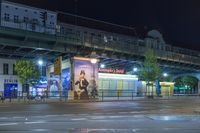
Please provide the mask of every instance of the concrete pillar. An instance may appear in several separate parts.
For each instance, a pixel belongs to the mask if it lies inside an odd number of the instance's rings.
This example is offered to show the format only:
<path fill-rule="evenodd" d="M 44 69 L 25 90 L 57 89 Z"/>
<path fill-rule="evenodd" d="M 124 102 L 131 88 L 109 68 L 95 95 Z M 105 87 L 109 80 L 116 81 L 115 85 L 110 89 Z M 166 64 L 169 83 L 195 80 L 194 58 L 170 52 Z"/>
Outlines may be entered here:
<path fill-rule="evenodd" d="M 200 79 L 198 82 L 198 93 L 200 96 Z"/>

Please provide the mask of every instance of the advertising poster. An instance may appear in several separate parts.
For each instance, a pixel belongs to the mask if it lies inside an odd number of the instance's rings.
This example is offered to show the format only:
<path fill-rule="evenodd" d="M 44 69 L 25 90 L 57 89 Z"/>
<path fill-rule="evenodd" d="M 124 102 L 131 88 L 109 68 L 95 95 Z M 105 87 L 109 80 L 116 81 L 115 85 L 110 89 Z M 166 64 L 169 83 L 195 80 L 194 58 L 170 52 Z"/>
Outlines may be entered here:
<path fill-rule="evenodd" d="M 89 58 L 81 58 L 75 57 L 74 60 L 74 82 L 75 88 L 74 95 L 74 99 L 81 100 L 85 99 L 93 98 L 97 97 L 98 93 L 98 73 L 98 63 L 93 61 Z"/>
<path fill-rule="evenodd" d="M 60 77 L 59 79 L 59 75 L 55 75 L 54 77 L 54 73 L 50 73 L 50 81 L 49 82 L 50 86 L 49 84 L 50 88 L 49 86 L 50 96 L 53 97 L 59 97 L 59 87 L 60 89 L 59 81 Z"/>
<path fill-rule="evenodd" d="M 62 70 L 62 90 L 63 88 L 62 92 L 63 91 L 62 95 L 65 96 L 69 95 L 68 94 L 68 92 L 70 88 L 70 69 L 68 68 L 66 68 Z"/>
<path fill-rule="evenodd" d="M 62 70 L 62 86 L 59 85 L 60 80 L 59 75 L 54 75 L 54 73 L 50 73 L 50 80 L 49 82 L 50 86 L 49 84 L 50 88 L 49 88 L 50 90 L 50 96 L 57 97 L 59 96 L 59 90 L 63 91 L 62 92 L 62 96 L 67 96 L 67 93 L 70 88 L 70 69 L 68 68 L 66 68 Z M 62 89 L 59 88 L 63 87 L 62 88 Z"/>

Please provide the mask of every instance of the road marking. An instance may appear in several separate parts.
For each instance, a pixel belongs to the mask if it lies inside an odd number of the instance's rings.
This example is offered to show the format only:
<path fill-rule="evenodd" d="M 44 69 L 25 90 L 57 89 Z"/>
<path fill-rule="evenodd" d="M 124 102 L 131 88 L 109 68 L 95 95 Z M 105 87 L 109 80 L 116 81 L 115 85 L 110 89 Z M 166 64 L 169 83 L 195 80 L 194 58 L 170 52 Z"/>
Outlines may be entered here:
<path fill-rule="evenodd" d="M 3 119 L 1 120 L 6 119 L 10 119 L 7 117 L 0 117 L 0 119 Z"/>
<path fill-rule="evenodd" d="M 11 118 L 15 119 L 24 119 L 26 117 L 21 117 L 20 117 L 15 116 Z"/>
<path fill-rule="evenodd" d="M 130 112 L 117 112 L 120 114 L 128 114 Z"/>
<path fill-rule="evenodd" d="M 31 122 L 23 122 L 26 124 L 38 124 L 45 123 L 45 121 L 35 121 Z"/>
<path fill-rule="evenodd" d="M 75 121 L 86 120 L 88 119 L 86 118 L 75 118 L 71 119 L 71 120 Z"/>
<path fill-rule="evenodd" d="M 1 126 L 5 126 L 14 125 L 18 125 L 18 123 L 3 123 L 1 124 L 0 125 Z"/>

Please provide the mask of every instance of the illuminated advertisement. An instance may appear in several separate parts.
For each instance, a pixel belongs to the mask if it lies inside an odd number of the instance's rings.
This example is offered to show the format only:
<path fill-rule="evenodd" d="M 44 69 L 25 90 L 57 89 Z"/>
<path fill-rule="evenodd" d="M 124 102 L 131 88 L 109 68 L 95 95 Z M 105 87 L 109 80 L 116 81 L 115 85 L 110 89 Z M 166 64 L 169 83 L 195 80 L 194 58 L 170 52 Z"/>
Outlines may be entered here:
<path fill-rule="evenodd" d="M 74 82 L 75 88 L 74 95 L 74 99 L 78 99 L 82 100 L 84 99 L 95 98 L 97 96 L 98 92 L 97 93 L 98 89 L 97 85 L 98 77 L 98 65 L 97 61 L 94 60 L 96 59 L 84 58 L 79 58 L 75 57 L 74 60 Z"/>
<path fill-rule="evenodd" d="M 50 79 L 49 84 L 50 96 L 53 96 L 58 97 L 59 95 L 59 90 L 63 91 L 62 92 L 62 95 L 65 96 L 67 95 L 67 91 L 69 90 L 70 86 L 70 69 L 68 68 L 64 69 L 62 71 L 62 90 L 60 89 L 61 87 L 59 83 L 60 83 L 60 79 L 59 75 L 54 75 L 54 73 L 50 73 Z"/>
<path fill-rule="evenodd" d="M 9 97 L 16 98 L 17 97 L 18 85 L 19 84 L 13 84 L 9 83 L 11 84 L 4 84 L 4 97 L 7 98 L 11 98 Z"/>
<path fill-rule="evenodd" d="M 63 96 L 67 95 L 67 93 L 70 88 L 70 69 L 68 68 L 64 69 L 62 71 L 62 88 Z"/>
<path fill-rule="evenodd" d="M 106 68 L 99 68 L 98 71 L 100 73 L 108 73 L 121 74 L 125 74 L 125 69 L 120 69 Z"/>

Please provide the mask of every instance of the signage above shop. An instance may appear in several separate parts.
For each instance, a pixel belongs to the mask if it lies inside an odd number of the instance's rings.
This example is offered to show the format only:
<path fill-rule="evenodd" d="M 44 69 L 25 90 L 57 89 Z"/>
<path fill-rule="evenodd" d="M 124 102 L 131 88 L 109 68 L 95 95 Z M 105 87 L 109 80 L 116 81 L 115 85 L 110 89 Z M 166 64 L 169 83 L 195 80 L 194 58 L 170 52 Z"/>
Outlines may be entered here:
<path fill-rule="evenodd" d="M 106 68 L 99 68 L 98 72 L 101 73 L 111 73 L 120 74 L 124 74 L 125 72 L 125 70 L 124 69 L 120 69 Z"/>
<path fill-rule="evenodd" d="M 6 84 L 7 83 L 18 83 L 18 80 L 16 79 L 4 79 L 4 83 Z"/>

